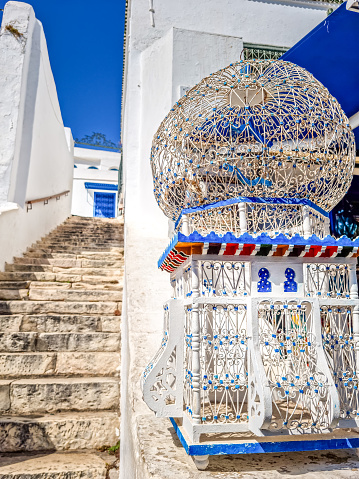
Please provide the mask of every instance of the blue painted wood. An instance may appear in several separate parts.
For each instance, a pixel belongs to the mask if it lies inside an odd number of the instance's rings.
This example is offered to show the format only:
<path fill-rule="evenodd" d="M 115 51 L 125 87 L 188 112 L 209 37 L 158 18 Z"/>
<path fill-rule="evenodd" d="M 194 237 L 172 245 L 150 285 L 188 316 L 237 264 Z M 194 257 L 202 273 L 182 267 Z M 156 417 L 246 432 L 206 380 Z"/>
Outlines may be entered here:
<path fill-rule="evenodd" d="M 271 282 L 269 281 L 268 280 L 270 276 L 268 269 L 263 267 L 258 271 L 258 275 L 260 279 L 261 280 L 257 282 L 257 291 L 260 292 L 271 292 L 272 290 Z"/>
<path fill-rule="evenodd" d="M 179 439 L 187 454 L 192 456 L 196 455 L 200 456 L 209 455 L 246 454 L 281 453 L 289 452 L 312 451 L 330 450 L 339 449 L 355 449 L 359 447 L 359 436 L 345 438 L 325 439 L 315 440 L 301 439 L 289 441 L 273 441 L 269 442 L 253 441 L 246 443 L 224 443 L 202 444 L 188 444 L 175 420 L 170 418 L 172 424 Z"/>
<path fill-rule="evenodd" d="M 100 217 L 111 218 L 115 217 L 116 207 L 116 193 L 96 192 L 94 194 L 94 217 Z"/>
<path fill-rule="evenodd" d="M 287 280 L 287 281 L 284 282 L 284 292 L 297 292 L 297 283 L 298 282 L 294 281 L 295 275 L 295 273 L 293 269 L 291 268 L 287 268 L 285 271 L 285 276 Z"/>
<path fill-rule="evenodd" d="M 97 190 L 95 189 L 102 190 L 108 190 L 117 191 L 118 189 L 118 184 L 107 184 L 101 183 L 85 182 L 85 187 L 86 189 L 90 189 Z"/>

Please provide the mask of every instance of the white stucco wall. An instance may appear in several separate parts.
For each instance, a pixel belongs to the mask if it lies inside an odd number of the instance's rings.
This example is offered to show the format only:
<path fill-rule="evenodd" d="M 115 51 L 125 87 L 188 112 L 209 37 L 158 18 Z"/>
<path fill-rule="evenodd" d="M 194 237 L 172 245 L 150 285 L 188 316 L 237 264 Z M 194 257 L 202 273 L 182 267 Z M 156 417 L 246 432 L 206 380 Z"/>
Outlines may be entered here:
<path fill-rule="evenodd" d="M 5 7 L 0 34 L 0 232 L 0 268 L 14 256 L 22 253 L 28 246 L 62 222 L 70 215 L 71 195 L 63 196 L 58 200 L 49 200 L 48 204 L 38 203 L 28 212 L 25 202 L 62 193 L 72 189 L 73 157 L 72 153 L 73 142 L 70 130 L 65 133 L 54 80 L 50 65 L 45 37 L 41 23 L 37 20 L 31 6 L 20 2 L 8 2 Z M 5 28 L 10 24 L 19 31 L 19 35 L 15 35 Z"/>
<path fill-rule="evenodd" d="M 163 316 L 162 303 L 170 297 L 169 276 L 157 270 L 157 260 L 167 245 L 168 221 L 158 207 L 154 198 L 149 159 L 152 137 L 164 117 L 180 95 L 180 87 L 191 87 L 207 75 L 240 58 L 243 42 L 289 48 L 326 17 L 326 11 L 334 5 L 322 2 L 290 0 L 284 1 L 224 0 L 220 2 L 212 0 L 199 0 L 195 2 L 171 0 L 154 0 L 153 27 L 148 0 L 129 0 L 125 54 L 125 69 L 122 116 L 122 134 L 125 186 L 125 279 L 122 339 L 121 404 L 121 478 L 134 477 L 143 479 L 149 476 L 139 448 L 135 418 L 150 412 L 142 401 L 139 382 L 141 372 L 160 345 Z"/>

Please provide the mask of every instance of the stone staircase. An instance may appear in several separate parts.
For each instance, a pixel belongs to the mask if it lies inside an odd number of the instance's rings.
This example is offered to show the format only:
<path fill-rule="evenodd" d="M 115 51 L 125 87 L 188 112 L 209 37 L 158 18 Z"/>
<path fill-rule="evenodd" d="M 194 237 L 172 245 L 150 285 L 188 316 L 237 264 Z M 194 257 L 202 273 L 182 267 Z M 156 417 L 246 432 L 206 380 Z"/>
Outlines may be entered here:
<path fill-rule="evenodd" d="M 71 217 L 47 236 L 28 249 L 23 257 L 15 258 L 13 264 L 6 264 L 5 271 L 0 273 L 0 479 L 20 478 L 33 479 L 103 479 L 111 477 L 107 463 L 114 462 L 114 458 L 93 451 L 117 444 L 119 396 L 120 332 L 123 266 L 123 223 L 116 219 Z"/>

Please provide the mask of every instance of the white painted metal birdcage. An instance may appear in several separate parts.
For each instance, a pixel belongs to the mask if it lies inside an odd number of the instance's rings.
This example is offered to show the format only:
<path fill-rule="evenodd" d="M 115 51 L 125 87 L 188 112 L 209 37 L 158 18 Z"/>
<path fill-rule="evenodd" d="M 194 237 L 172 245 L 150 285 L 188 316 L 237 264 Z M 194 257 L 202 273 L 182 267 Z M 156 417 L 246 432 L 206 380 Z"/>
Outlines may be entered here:
<path fill-rule="evenodd" d="M 359 358 L 359 307 L 356 268 L 359 240 L 329 237 L 328 211 L 345 195 L 352 179 L 355 146 L 352 131 L 339 104 L 311 74 L 296 65 L 278 60 L 238 62 L 204 79 L 179 100 L 164 120 L 154 138 L 151 156 L 155 195 L 160 207 L 175 222 L 176 234 L 159 262 L 161 269 L 170 272 L 174 296 L 165 306 L 164 334 L 160 349 L 143 374 L 142 385 L 145 402 L 158 416 L 171 417 L 175 428 L 200 468 L 206 467 L 208 454 L 255 452 L 248 441 L 266 436 L 299 436 L 294 448 L 305 450 L 309 438 L 322 435 L 329 449 L 334 431 L 359 426 L 358 362 Z M 230 446 L 224 442 L 230 432 L 232 441 Z"/>
<path fill-rule="evenodd" d="M 342 198 L 350 185 L 355 161 L 354 137 L 347 118 L 335 98 L 331 96 L 327 89 L 306 70 L 287 61 L 250 60 L 232 64 L 204 79 L 177 102 L 162 122 L 154 138 L 151 154 L 151 162 L 154 181 L 154 193 L 160 207 L 178 226 L 186 215 L 190 231 L 217 231 L 219 222 L 221 230 L 239 232 L 282 231 L 288 233 L 303 233 L 304 212 L 298 215 L 306 205 L 311 221 L 311 233 L 325 234 L 325 214 Z M 240 204 L 245 205 L 247 224 L 240 221 Z"/>

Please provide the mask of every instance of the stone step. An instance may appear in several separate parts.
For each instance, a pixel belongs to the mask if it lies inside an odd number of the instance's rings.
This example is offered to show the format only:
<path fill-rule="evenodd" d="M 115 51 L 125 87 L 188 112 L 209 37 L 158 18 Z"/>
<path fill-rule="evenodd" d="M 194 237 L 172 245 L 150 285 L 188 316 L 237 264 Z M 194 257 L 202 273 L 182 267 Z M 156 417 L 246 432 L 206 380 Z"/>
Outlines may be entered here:
<path fill-rule="evenodd" d="M 82 259 L 81 262 L 81 267 L 84 268 L 108 268 L 108 267 L 120 269 L 124 266 L 124 262 L 123 260 L 117 261 L 119 260 L 108 260 L 86 259 Z"/>
<path fill-rule="evenodd" d="M 29 301 L 33 300 L 38 301 L 42 300 L 47 301 L 77 301 L 81 302 L 85 301 L 92 302 L 122 301 L 122 291 L 94 290 L 77 290 L 67 289 L 69 290 L 59 289 L 31 288 L 29 291 Z M 0 291 L 0 299 L 1 297 L 1 289 Z M 2 290 L 5 291 L 12 291 L 10 290 Z"/>
<path fill-rule="evenodd" d="M 89 352 L 115 352 L 120 350 L 120 333 L 109 333 L 98 332 L 94 333 L 39 333 L 36 342 L 36 351 L 60 351 Z M 0 336 L 0 348 L 1 346 L 1 334 Z M 21 333 L 24 334 L 34 334 L 32 333 Z"/>
<path fill-rule="evenodd" d="M 120 374 L 120 366 L 121 362 L 119 349 L 118 351 L 104 352 L 103 351 L 97 352 L 57 352 L 55 374 L 61 376 L 76 376 L 81 375 L 86 377 L 95 375 L 98 376 L 109 376 L 118 377 Z"/>
<path fill-rule="evenodd" d="M 108 259 L 76 259 L 46 258 L 31 258 L 25 257 L 23 258 L 15 258 L 16 260 L 14 264 L 19 265 L 38 265 L 42 266 L 44 265 L 48 265 L 65 269 L 70 268 L 101 268 L 105 267 L 120 268 L 124 266 L 124 261 L 122 258 Z"/>
<path fill-rule="evenodd" d="M 13 282 L 22 281 L 72 282 L 78 282 L 82 281 L 98 284 L 99 282 L 104 283 L 111 283 L 120 280 L 123 276 L 123 268 L 119 269 L 115 268 L 100 269 L 88 268 L 76 268 L 69 270 L 58 268 L 61 272 L 52 273 L 48 272 L 18 271 L 0 273 L 0 282 L 5 281 Z"/>
<path fill-rule="evenodd" d="M 67 241 L 72 238 L 74 241 L 81 242 L 108 242 L 114 240 L 122 240 L 124 235 L 123 232 L 101 232 L 101 234 L 89 234 L 91 233 L 83 234 L 84 233 L 79 234 L 72 231 L 65 234 L 51 234 L 41 239 L 36 242 L 38 244 L 42 241 Z"/>
<path fill-rule="evenodd" d="M 75 377 L 80 375 L 84 377 L 94 376 L 119 376 L 120 360 L 120 352 L 29 352 L 23 353 L 0 353 L 0 379 L 7 379 L 44 376 L 58 376 Z"/>
<path fill-rule="evenodd" d="M 119 426 L 119 418 L 115 411 L 97 412 L 82 412 L 62 413 L 51 415 L 21 416 L 0 416 L 0 452 L 12 452 L 68 450 L 97 449 L 106 444 L 117 444 L 116 430 Z"/>
<path fill-rule="evenodd" d="M 50 282 L 52 281 L 46 282 L 42 281 L 38 282 L 39 281 L 35 281 L 30 283 L 30 288 L 37 288 L 64 289 L 71 289 L 72 286 L 70 281 L 62 282 Z"/>
<path fill-rule="evenodd" d="M 81 282 L 77 283 L 73 282 L 71 285 L 71 289 L 74 290 L 85 290 L 108 291 L 115 291 L 122 292 L 123 288 L 123 284 L 117 281 L 117 283 L 113 282 L 114 281 L 105 283 L 104 282 L 100 283 L 100 284 L 93 281 L 89 282 Z"/>
<path fill-rule="evenodd" d="M 54 267 L 53 269 L 54 273 L 57 273 L 65 275 L 82 276 L 82 275 L 87 276 L 91 275 L 91 276 L 118 277 L 122 277 L 124 269 L 123 267 L 119 268 L 114 268 L 110 267 L 104 268 L 70 268 L 66 270 L 61 268 Z M 56 281 L 60 281 L 56 275 Z"/>
<path fill-rule="evenodd" d="M 0 289 L 24 289 L 29 288 L 30 284 L 30 281 L 1 281 L 0 279 Z"/>
<path fill-rule="evenodd" d="M 87 282 L 69 282 L 71 281 L 63 282 L 31 282 L 30 287 L 30 293 L 33 288 L 42 290 L 47 289 L 76 290 L 83 290 L 116 291 L 122 291 L 123 287 L 118 280 L 112 281 L 102 282 L 99 284 L 93 281 L 89 283 Z M 0 284 L 0 290 L 1 288 L 1 282 Z"/>
<path fill-rule="evenodd" d="M 76 246 L 87 246 L 91 245 L 95 247 L 95 248 L 101 245 L 120 247 L 124 240 L 124 235 L 109 236 L 108 234 L 106 238 L 100 236 L 75 238 L 73 234 L 69 234 L 69 236 L 61 238 L 62 237 L 47 237 L 43 239 L 39 240 L 31 245 L 34 247 L 39 247 L 51 245 L 62 246 L 62 245 L 67 246 L 71 245 Z"/>
<path fill-rule="evenodd" d="M 18 331 L 27 332 L 35 331 L 40 332 L 58 333 L 69 332 L 85 333 L 86 332 L 120 332 L 120 316 L 105 316 L 68 315 L 26 315 L 22 316 L 16 315 L 14 321 L 12 321 L 12 332 L 16 326 L 19 325 Z M 0 316 L 0 325 L 3 325 L 2 318 L 13 318 L 10 316 Z"/>
<path fill-rule="evenodd" d="M 22 454 L 21 459 L 15 454 L 0 454 L 0 479 L 106 479 L 108 476 L 106 462 L 113 462 L 113 459 L 109 457 L 103 460 L 98 454 L 87 452 L 79 453 Z M 118 471 L 111 470 L 115 473 L 111 477 L 118 477 Z"/>
<path fill-rule="evenodd" d="M 53 272 L 54 265 L 48 265 L 42 264 L 44 265 L 23 264 L 10 264 L 6 263 L 5 266 L 5 272 L 15 272 L 19 271 L 34 272 Z"/>
<path fill-rule="evenodd" d="M 66 222 L 58 227 L 51 231 L 81 230 L 81 231 L 98 230 L 108 230 L 112 231 L 121 230 L 124 228 L 124 223 L 119 222 L 111 224 L 111 223 L 105 224 L 107 223 L 93 223 L 95 222 L 90 223 L 70 222 Z"/>
<path fill-rule="evenodd" d="M 69 229 L 63 229 L 50 234 L 42 238 L 43 240 L 50 239 L 68 239 L 72 236 L 78 240 L 85 241 L 88 239 L 93 239 L 97 241 L 100 239 L 106 241 L 110 239 L 122 237 L 124 234 L 124 228 L 119 229 L 107 228 L 86 228 L 86 229 L 74 227 L 70 227 Z"/>
<path fill-rule="evenodd" d="M 73 259 L 77 259 L 77 255 L 73 253 L 54 253 L 52 254 L 44 253 L 40 251 L 34 251 L 30 252 L 26 251 L 21 258 L 38 258 L 36 259 L 43 258 L 56 258 Z M 14 262 L 18 262 L 15 260 L 18 258 L 14 258 Z"/>
<path fill-rule="evenodd" d="M 36 332 L 0 332 L 0 352 L 30 352 L 35 351 L 36 345 L 37 336 L 38 336 Z"/>
<path fill-rule="evenodd" d="M 42 413 L 56 413 L 68 411 L 117 410 L 119 405 L 119 384 L 117 379 L 105 377 L 70 378 L 52 377 L 44 378 L 19 379 L 14 381 L 6 381 L 7 384 L 0 385 L 0 410 L 4 411 L 8 410 L 10 414 L 20 414 L 24 415 Z"/>
<path fill-rule="evenodd" d="M 98 248 L 109 247 L 117 247 L 121 244 L 122 240 L 104 242 L 90 241 L 75 241 L 72 239 L 65 241 L 42 241 L 34 244 L 39 246 L 47 248 L 58 247 L 64 248 L 66 250 L 70 250 L 74 247 L 87 247 L 85 248 L 93 247 L 94 249 Z"/>
<path fill-rule="evenodd" d="M 46 314 L 50 313 L 59 314 L 76 314 L 99 315 L 120 315 L 122 305 L 118 302 L 77 302 L 37 301 L 0 301 L 0 315 L 19 314 Z"/>
<path fill-rule="evenodd" d="M 81 261 L 76 259 L 62 258 L 37 258 L 21 257 L 19 258 L 14 258 L 14 264 L 38 265 L 51 265 L 60 267 L 65 268 L 77 267 L 81 267 Z"/>
<path fill-rule="evenodd" d="M 70 246 L 66 247 L 55 247 L 51 248 L 41 247 L 29 247 L 26 252 L 42 252 L 50 254 L 55 253 L 60 253 L 65 252 L 63 253 L 71 252 L 74 254 L 86 254 L 89 252 L 97 253 L 95 252 L 115 252 L 120 249 L 123 249 L 123 244 L 118 247 L 103 247 L 99 248 Z"/>
<path fill-rule="evenodd" d="M 21 300 L 28 299 L 29 291 L 28 289 L 0 289 L 0 300 Z"/>
<path fill-rule="evenodd" d="M 114 243 L 108 244 L 102 244 L 104 243 L 98 244 L 94 243 L 82 244 L 76 244 L 71 242 L 73 241 L 69 240 L 63 244 L 57 243 L 42 243 L 37 247 L 43 251 L 53 251 L 61 253 L 61 252 L 68 253 L 78 253 L 78 251 L 82 249 L 85 251 L 95 251 L 93 252 L 105 250 L 110 252 L 112 248 L 123 247 L 123 242 Z"/>
<path fill-rule="evenodd" d="M 0 315 L 0 332 L 18 332 L 21 330 L 21 326 L 23 319 L 23 315 Z"/>
<path fill-rule="evenodd" d="M 39 252 L 33 252 L 25 253 L 24 258 L 52 258 L 57 259 L 55 258 L 74 259 L 101 259 L 107 260 L 105 259 L 116 260 L 123 260 L 123 248 L 118 248 L 121 250 L 117 253 L 113 252 L 104 252 L 100 253 L 96 252 L 88 252 L 87 254 L 81 255 L 69 253 L 53 253 L 51 254 Z"/>
<path fill-rule="evenodd" d="M 0 281 L 56 281 L 56 274 L 47 272 L 39 272 L 18 271 L 14 272 L 0 272 Z"/>
<path fill-rule="evenodd" d="M 51 352 L 45 352 L 41 353 L 33 352 L 16 352 L 12 353 L 0 353 L 0 378 L 5 379 L 9 379 L 23 377 L 30 377 L 44 375 L 51 375 L 56 374 L 56 369 L 57 353 Z"/>
<path fill-rule="evenodd" d="M 120 333 L 97 332 L 81 333 L 48 333 L 26 332 L 0 332 L 0 352 L 32 352 L 36 351 L 40 352 L 55 351 L 101 352 L 120 351 Z"/>

